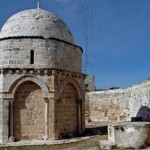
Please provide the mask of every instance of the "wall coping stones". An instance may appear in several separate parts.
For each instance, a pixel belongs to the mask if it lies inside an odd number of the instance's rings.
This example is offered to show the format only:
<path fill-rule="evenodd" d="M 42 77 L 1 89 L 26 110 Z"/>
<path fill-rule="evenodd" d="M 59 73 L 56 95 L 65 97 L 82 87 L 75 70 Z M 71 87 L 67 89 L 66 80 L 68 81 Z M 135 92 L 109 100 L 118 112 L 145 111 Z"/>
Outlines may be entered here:
<path fill-rule="evenodd" d="M 145 86 L 150 84 L 150 80 L 146 80 L 142 82 L 141 83 L 130 86 L 126 88 L 114 89 L 109 89 L 99 90 L 85 93 L 89 95 L 103 93 L 109 93 L 122 92 L 129 91 L 140 87 L 141 86 Z"/>

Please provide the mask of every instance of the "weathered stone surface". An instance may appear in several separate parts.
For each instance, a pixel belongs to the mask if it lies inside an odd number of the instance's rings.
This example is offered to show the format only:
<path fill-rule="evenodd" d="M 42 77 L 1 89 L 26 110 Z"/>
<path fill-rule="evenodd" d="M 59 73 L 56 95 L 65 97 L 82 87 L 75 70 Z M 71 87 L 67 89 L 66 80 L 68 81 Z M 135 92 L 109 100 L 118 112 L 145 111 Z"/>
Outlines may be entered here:
<path fill-rule="evenodd" d="M 112 144 L 110 141 L 105 140 L 101 140 L 99 141 L 101 149 L 106 150 L 111 150 Z"/>
<path fill-rule="evenodd" d="M 117 145 L 119 147 L 123 147 L 125 148 L 130 147 L 135 148 L 139 148 L 144 145 L 149 144 L 148 142 L 147 144 L 147 139 L 149 139 L 150 137 L 149 130 L 150 132 L 150 123 L 142 122 L 136 122 L 132 123 L 126 122 L 127 123 L 110 124 L 108 127 L 108 139 L 114 144 L 112 145 Z"/>
<path fill-rule="evenodd" d="M 14 103 L 14 134 L 16 141 L 21 140 L 30 140 L 37 139 L 42 140 L 44 136 L 44 127 L 45 129 L 44 120 L 44 104 L 43 95 L 41 89 L 35 84 L 31 82 L 26 82 L 19 86 L 19 87 L 16 92 Z M 43 135 L 42 136 L 42 137 L 39 136 Z"/>
<path fill-rule="evenodd" d="M 126 96 L 126 95 L 123 90 L 112 90 L 108 91 L 100 91 L 87 93 L 87 96 L 86 96 L 89 102 L 89 120 L 92 121 L 111 121 L 124 120 L 128 119 L 128 112 L 129 114 L 128 105 L 128 99 Z"/>
<path fill-rule="evenodd" d="M 2 28 L 1 30 L 1 34 L 0 38 L 12 37 L 23 36 L 41 36 L 45 38 L 47 38 L 51 37 L 69 42 L 73 44 L 74 42 L 72 35 L 69 29 L 63 21 L 62 19 L 61 19 L 57 16 L 47 11 L 40 9 L 31 9 L 29 10 L 25 10 L 18 13 L 9 18 Z"/>
<path fill-rule="evenodd" d="M 5 100 L 1 99 L 0 100 L 0 107 L 1 105 L 0 112 L 0 142 L 3 143 L 7 143 L 8 137 L 8 116 L 9 118 L 8 114 L 8 110 L 9 102 Z"/>
<path fill-rule="evenodd" d="M 77 133 L 77 121 L 78 123 L 77 116 L 77 112 L 78 94 L 74 86 L 70 84 L 66 85 L 63 91 L 62 98 L 59 100 L 58 101 L 56 107 L 58 114 L 58 125 L 59 123 L 58 130 L 60 138 L 64 136 L 66 136 L 73 135 Z"/>
<path fill-rule="evenodd" d="M 9 18 L 2 28 L 0 36 L 1 39 L 0 44 L 0 68 L 40 68 L 38 69 L 47 68 L 54 68 L 71 71 L 81 73 L 82 71 L 82 49 L 74 44 L 74 41 L 71 33 L 68 28 L 62 20 L 58 17 L 51 13 L 41 9 L 31 9 L 33 10 L 28 10 L 20 12 L 16 14 Z M 34 54 L 34 59 L 31 64 L 31 50 Z M 35 18 L 38 16 L 38 19 Z"/>
<path fill-rule="evenodd" d="M 66 134 L 66 132 L 70 136 L 78 132 L 83 132 L 85 128 L 84 107 L 85 97 L 85 92 L 84 81 L 85 77 L 82 73 L 82 50 L 79 46 L 75 45 L 73 38 L 68 28 L 62 20 L 56 16 L 46 11 L 39 9 L 29 10 L 18 13 L 11 17 L 4 25 L 1 31 L 0 40 L 0 119 L 0 143 L 5 143 L 13 140 L 25 140 L 42 139 L 46 140 L 51 139 L 58 139 L 61 133 Z M 62 99 L 62 104 L 58 102 Z"/>
<path fill-rule="evenodd" d="M 82 49 L 77 46 L 68 44 L 60 41 L 50 39 L 44 40 L 46 39 L 34 38 L 26 38 L 20 39 L 19 37 L 14 39 L 9 39 L 0 41 L 0 54 L 1 52 L 0 59 L 0 68 L 34 68 L 38 69 L 47 68 L 54 68 L 71 71 L 81 73 L 82 71 L 82 64 L 81 66 L 82 60 Z M 31 50 L 33 50 L 34 54 L 34 62 L 32 65 L 30 61 L 31 59 Z"/>
<path fill-rule="evenodd" d="M 100 91 L 90 92 L 86 94 L 86 104 L 87 120 L 94 121 L 131 121 L 132 116 L 133 117 L 141 117 L 143 121 L 149 121 L 150 119 L 150 94 L 149 96 L 150 90 L 150 81 L 148 80 L 144 82 L 125 89 L 116 89 L 106 90 Z"/>
<path fill-rule="evenodd" d="M 86 76 L 85 81 L 85 91 L 88 92 L 95 91 L 95 81 L 94 76 Z"/>

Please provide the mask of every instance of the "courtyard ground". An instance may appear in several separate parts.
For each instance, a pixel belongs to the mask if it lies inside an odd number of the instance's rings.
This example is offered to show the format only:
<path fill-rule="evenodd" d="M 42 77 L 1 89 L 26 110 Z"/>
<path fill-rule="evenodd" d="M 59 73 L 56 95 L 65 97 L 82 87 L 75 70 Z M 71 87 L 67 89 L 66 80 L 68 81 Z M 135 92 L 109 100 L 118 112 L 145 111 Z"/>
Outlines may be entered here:
<path fill-rule="evenodd" d="M 36 145 L 20 146 L 8 146 L 0 147 L 0 150 L 100 150 L 99 140 L 106 139 L 107 137 L 107 135 L 97 135 L 95 136 L 89 137 L 85 139 L 78 138 L 77 141 L 74 142 L 70 140 L 70 143 L 68 138 L 68 140 L 66 138 L 66 142 L 68 141 L 68 143 L 55 144 L 45 145 L 47 144 L 43 145 Z"/>
<path fill-rule="evenodd" d="M 63 140 L 51 141 L 23 141 L 11 143 L 9 143 L 6 145 L 2 145 L 0 146 L 0 150 L 102 150 L 100 144 L 99 140 L 107 140 L 107 126 L 103 125 L 91 124 L 86 128 L 86 132 L 85 133 L 82 137 L 78 137 L 68 138 Z M 133 148 L 123 149 L 125 148 L 117 148 L 114 146 L 113 145 L 112 150 L 133 150 Z M 143 148 L 145 147 L 138 149 L 140 150 L 150 150 L 150 148 Z M 109 149 L 105 149 L 103 150 L 107 150 Z"/>

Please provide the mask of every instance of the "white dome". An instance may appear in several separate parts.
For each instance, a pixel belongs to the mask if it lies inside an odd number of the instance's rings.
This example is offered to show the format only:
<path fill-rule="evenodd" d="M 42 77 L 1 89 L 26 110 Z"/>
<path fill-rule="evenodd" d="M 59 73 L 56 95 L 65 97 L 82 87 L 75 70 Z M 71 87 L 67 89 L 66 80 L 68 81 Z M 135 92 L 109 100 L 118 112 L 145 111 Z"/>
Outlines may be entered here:
<path fill-rule="evenodd" d="M 61 19 L 57 16 L 47 11 L 40 9 L 32 9 L 28 10 L 22 11 L 16 14 L 9 18 L 5 24 L 3 26 L 1 30 L 1 33 L 0 38 L 16 37 L 23 36 L 41 36 L 44 38 L 54 38 L 68 42 L 74 44 L 73 36 L 72 35 L 69 29 L 62 19 Z"/>

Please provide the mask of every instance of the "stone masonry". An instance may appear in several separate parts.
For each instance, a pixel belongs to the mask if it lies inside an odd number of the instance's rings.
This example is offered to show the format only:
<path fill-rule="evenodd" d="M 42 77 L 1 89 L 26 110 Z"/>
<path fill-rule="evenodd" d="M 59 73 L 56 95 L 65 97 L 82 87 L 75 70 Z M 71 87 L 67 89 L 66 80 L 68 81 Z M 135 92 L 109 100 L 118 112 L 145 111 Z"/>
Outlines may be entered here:
<path fill-rule="evenodd" d="M 62 134 L 59 136 L 65 136 L 65 134 L 76 134 L 77 128 L 77 102 L 78 104 L 77 97 L 78 99 L 77 94 L 77 92 L 75 88 L 70 84 L 68 84 L 65 88 L 65 89 L 62 94 L 62 99 L 58 101 L 57 108 L 59 109 L 57 110 L 59 115 L 58 116 L 59 128 L 59 132 Z M 76 133 L 73 133 L 74 132 Z"/>
<path fill-rule="evenodd" d="M 86 103 L 88 103 L 86 109 L 86 119 L 89 121 L 103 121 L 107 122 L 118 121 L 130 121 L 136 117 L 140 119 L 142 121 L 150 121 L 150 81 L 146 79 L 146 81 L 136 85 L 123 89 L 112 89 L 97 91 L 86 93 Z"/>
<path fill-rule="evenodd" d="M 37 139 L 42 140 L 44 136 L 44 103 L 42 91 L 38 85 L 31 83 L 33 82 L 26 82 L 21 84 L 18 88 L 15 95 L 15 101 L 13 107 L 14 113 L 13 111 L 14 117 L 14 125 L 15 125 L 13 130 L 14 134 L 14 136 L 17 141 L 22 139 L 24 140 L 28 140 Z"/>
<path fill-rule="evenodd" d="M 85 119 L 84 115 L 85 99 L 85 91 L 84 82 L 85 76 L 82 72 L 82 48 L 74 44 L 74 39 L 67 25 L 57 16 L 47 11 L 38 8 L 36 9 L 26 10 L 18 13 L 9 18 L 2 28 L 0 34 L 0 113 L 0 145 L 8 142 L 24 140 L 53 140 L 62 138 L 66 136 L 71 136 L 82 133 L 85 128 Z"/>
<path fill-rule="evenodd" d="M 142 148 L 144 145 L 147 146 L 150 144 L 150 122 L 121 122 L 117 123 L 112 123 L 108 125 L 108 138 L 111 143 L 119 148 L 123 147 L 124 148 L 144 149 Z M 147 149 L 149 149 L 148 147 Z"/>

